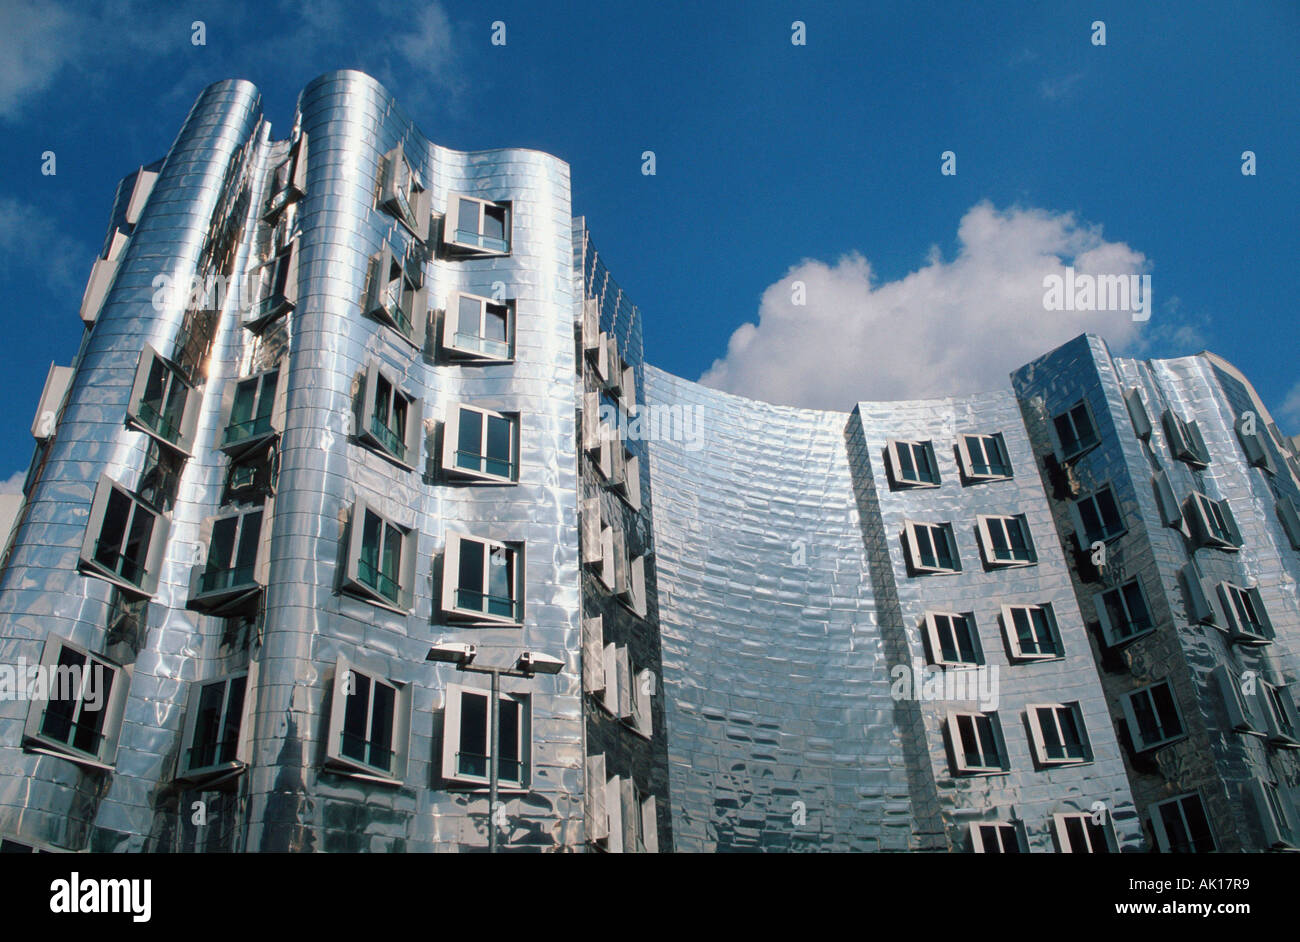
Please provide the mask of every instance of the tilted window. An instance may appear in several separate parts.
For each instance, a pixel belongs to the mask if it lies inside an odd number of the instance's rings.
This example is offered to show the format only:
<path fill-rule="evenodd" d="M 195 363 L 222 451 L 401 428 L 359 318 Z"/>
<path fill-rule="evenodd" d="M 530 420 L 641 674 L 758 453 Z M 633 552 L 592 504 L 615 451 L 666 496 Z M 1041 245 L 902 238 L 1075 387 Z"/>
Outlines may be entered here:
<path fill-rule="evenodd" d="M 278 366 L 246 378 L 232 380 L 223 397 L 223 413 L 221 449 L 233 459 L 253 450 L 283 431 L 288 382 L 283 380 L 281 370 Z"/>
<path fill-rule="evenodd" d="M 941 483 L 932 441 L 890 441 L 888 447 L 890 467 L 894 482 L 899 486 L 918 487 L 937 487 Z"/>
<path fill-rule="evenodd" d="M 494 256 L 508 255 L 511 250 L 512 210 L 510 202 L 494 202 L 453 193 L 449 195 L 446 214 L 444 218 L 443 244 L 463 254 Z"/>
<path fill-rule="evenodd" d="M 1091 409 L 1086 400 L 1081 400 L 1064 412 L 1053 417 L 1052 428 L 1056 442 L 1056 455 L 1059 461 L 1068 461 L 1086 452 L 1100 443 L 1100 436 Z"/>
<path fill-rule="evenodd" d="M 403 223 L 418 240 L 427 242 L 431 217 L 431 196 L 399 145 L 384 156 L 381 172 L 379 206 Z"/>
<path fill-rule="evenodd" d="M 484 621 L 515 625 L 522 624 L 524 613 L 524 548 L 521 542 L 508 543 L 448 532 L 444 559 L 442 611 L 450 617 L 463 620 Z"/>
<path fill-rule="evenodd" d="M 1158 849 L 1165 853 L 1213 853 L 1217 847 L 1205 808 L 1199 794 L 1191 793 L 1176 797 L 1152 806 L 1150 815 Z"/>
<path fill-rule="evenodd" d="M 997 712 L 981 713 L 960 712 L 949 714 L 946 721 L 955 762 L 955 773 L 975 774 L 1004 772 L 1010 768 Z"/>
<path fill-rule="evenodd" d="M 1111 646 L 1122 644 L 1154 629 L 1155 625 L 1148 602 L 1139 580 L 1133 579 L 1118 587 L 1094 595 L 1093 600 L 1106 643 Z"/>
<path fill-rule="evenodd" d="M 907 521 L 905 530 L 909 563 L 916 573 L 953 573 L 962 571 L 951 523 L 922 523 Z"/>
<path fill-rule="evenodd" d="M 1040 765 L 1061 765 L 1088 762 L 1092 761 L 1092 754 L 1079 703 L 1074 702 L 1054 704 L 1029 704 L 1026 708 L 1035 756 Z"/>
<path fill-rule="evenodd" d="M 1210 459 L 1209 452 L 1196 420 L 1186 421 L 1171 410 L 1167 410 L 1163 417 L 1163 425 L 1167 441 L 1171 452 L 1176 459 L 1183 461 L 1194 467 L 1201 468 L 1208 466 Z"/>
<path fill-rule="evenodd" d="M 386 243 L 372 260 L 370 287 L 366 310 L 368 315 L 390 327 L 404 341 L 419 350 L 424 350 L 427 332 L 428 314 L 428 297 L 419 265 L 412 258 L 403 258 L 395 254 L 391 245 Z"/>
<path fill-rule="evenodd" d="M 448 298 L 444 320 L 442 346 L 450 355 L 491 362 L 511 362 L 514 357 L 515 335 L 515 304 L 513 300 L 500 301 L 463 292 L 451 292 Z"/>
<path fill-rule="evenodd" d="M 79 572 L 103 578 L 126 590 L 150 596 L 156 589 L 170 522 L 156 510 L 104 475 L 99 480 L 93 500 L 79 558 Z"/>
<path fill-rule="evenodd" d="M 1256 815 L 1263 832 L 1266 846 L 1284 849 L 1293 849 L 1300 845 L 1296 832 L 1294 802 L 1279 786 L 1277 782 L 1256 779 L 1245 783 L 1245 790 L 1252 796 Z"/>
<path fill-rule="evenodd" d="M 932 663 L 944 666 L 968 666 L 984 664 L 984 657 L 973 613 L 927 612 L 923 624 Z"/>
<path fill-rule="evenodd" d="M 177 366 L 164 358 L 150 346 L 146 345 L 139 359 L 127 412 L 128 423 L 166 446 L 187 454 L 192 450 L 201 402 L 201 398 L 185 379 Z"/>
<path fill-rule="evenodd" d="M 1012 822 L 991 822 L 971 823 L 970 828 L 971 845 L 973 853 L 1003 854 L 1010 853 L 1022 853 L 1026 850 L 1021 828 Z"/>
<path fill-rule="evenodd" d="M 1104 811 L 1100 823 L 1092 814 L 1086 813 L 1057 814 L 1053 816 L 1053 827 L 1059 853 L 1079 853 L 1096 854 L 1117 852 L 1117 846 L 1109 816 Z"/>
<path fill-rule="evenodd" d="M 1003 628 L 1012 657 L 1019 660 L 1039 660 L 1063 657 L 1063 648 L 1052 605 L 1045 603 L 1040 605 L 1002 605 Z"/>
<path fill-rule="evenodd" d="M 276 167 L 270 186 L 270 192 L 264 217 L 271 217 L 290 202 L 303 196 L 306 191 L 306 174 L 308 155 L 308 134 L 300 130 L 285 160 Z"/>
<path fill-rule="evenodd" d="M 269 556 L 270 525 L 273 503 L 266 504 L 208 519 L 204 524 L 200 545 L 207 545 L 206 561 L 192 569 L 188 607 L 214 614 L 227 614 L 239 607 L 253 604 L 257 593 L 264 587 Z"/>
<path fill-rule="evenodd" d="M 198 783 L 240 772 L 248 766 L 257 665 L 254 661 L 248 669 L 210 680 L 191 683 L 176 779 L 181 782 Z"/>
<path fill-rule="evenodd" d="M 977 517 L 980 536 L 985 558 L 989 565 L 1002 567 L 1034 565 L 1037 560 L 1032 538 L 1024 515 L 1004 516 L 982 515 Z"/>
<path fill-rule="evenodd" d="M 1123 696 L 1121 703 L 1136 752 L 1143 752 L 1154 749 L 1184 737 L 1186 730 L 1171 687 L 1167 682 L 1162 681 L 1139 689 Z"/>
<path fill-rule="evenodd" d="M 24 734 L 24 744 L 27 749 L 67 758 L 79 764 L 98 769 L 111 768 L 114 763 L 131 670 L 55 635 L 49 635 L 43 645 L 40 676 L 45 679 L 45 690 L 34 690 L 38 681 L 33 681 Z"/>
<path fill-rule="evenodd" d="M 1249 464 L 1260 468 L 1271 474 L 1276 474 L 1276 466 L 1264 434 L 1259 428 L 1255 427 L 1258 423 L 1247 420 L 1244 416 L 1236 421 L 1234 426 Z"/>
<path fill-rule="evenodd" d="M 1096 542 L 1107 542 L 1124 534 L 1127 530 L 1112 488 L 1105 486 L 1095 492 L 1075 501 L 1072 506 L 1073 521 L 1081 548 L 1087 548 Z"/>
<path fill-rule="evenodd" d="M 451 477 L 495 483 L 513 483 L 519 480 L 519 415 L 500 413 L 464 404 L 450 403 L 444 430 L 442 463 L 444 471 Z"/>
<path fill-rule="evenodd" d="M 491 759 L 490 691 L 456 684 L 447 684 L 444 718 L 442 762 L 442 778 L 448 782 L 474 786 L 488 785 Z M 531 729 L 530 698 L 524 694 L 501 692 L 498 701 L 497 722 L 499 749 L 497 760 L 499 784 L 504 788 L 527 789 L 531 773 Z"/>
<path fill-rule="evenodd" d="M 1244 541 L 1226 499 L 1216 500 L 1199 491 L 1193 491 L 1186 503 L 1186 515 L 1192 534 L 1198 545 L 1234 552 L 1242 546 Z"/>
<path fill-rule="evenodd" d="M 410 732 L 411 694 L 409 685 L 396 683 L 373 672 L 359 669 L 344 656 L 338 655 L 334 676 L 326 762 L 330 768 L 368 780 L 384 783 L 400 783 L 406 774 Z"/>
<path fill-rule="evenodd" d="M 357 438 L 400 466 L 409 470 L 414 469 L 420 460 L 423 437 L 423 416 L 421 400 L 404 391 L 380 369 L 376 361 L 371 361 L 363 375 L 359 400 L 360 409 Z"/>
<path fill-rule="evenodd" d="M 1257 586 L 1246 587 L 1224 582 L 1219 584 L 1218 591 L 1227 619 L 1227 628 L 1234 641 L 1242 644 L 1253 645 L 1267 644 L 1275 639 L 1275 630 L 1263 604 L 1262 596 Z"/>
<path fill-rule="evenodd" d="M 383 516 L 361 498 L 354 503 L 349 526 L 342 584 L 344 591 L 399 613 L 407 613 L 412 609 L 417 551 L 416 532 Z"/>
<path fill-rule="evenodd" d="M 281 248 L 268 260 L 253 270 L 249 275 L 255 287 L 255 300 L 252 306 L 244 315 L 243 326 L 258 333 L 271 322 L 295 309 L 298 298 L 298 276 L 299 244 L 296 240 L 289 242 Z"/>
<path fill-rule="evenodd" d="M 974 481 L 995 480 L 1011 478 L 1013 473 L 1003 434 L 999 432 L 992 434 L 963 434 L 958 441 L 963 473 L 968 480 Z"/>

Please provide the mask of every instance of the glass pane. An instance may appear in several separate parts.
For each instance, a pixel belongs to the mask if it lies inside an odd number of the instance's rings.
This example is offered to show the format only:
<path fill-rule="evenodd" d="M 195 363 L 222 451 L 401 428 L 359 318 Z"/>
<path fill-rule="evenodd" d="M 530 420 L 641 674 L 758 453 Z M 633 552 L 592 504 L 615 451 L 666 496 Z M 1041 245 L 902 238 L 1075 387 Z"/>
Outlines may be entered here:
<path fill-rule="evenodd" d="M 237 758 L 237 749 L 247 684 L 247 676 L 237 676 L 230 681 L 225 720 L 222 732 L 220 748 L 218 758 L 219 762 L 231 762 Z"/>
<path fill-rule="evenodd" d="M 483 594 L 485 582 L 484 563 L 484 545 L 472 540 L 462 540 L 459 555 L 459 580 L 458 607 L 482 611 L 485 607 Z"/>
<path fill-rule="evenodd" d="M 366 760 L 366 723 L 370 697 L 371 682 L 369 677 L 354 670 L 351 673 L 351 694 L 347 695 L 340 748 L 341 755 L 363 762 Z"/>
<path fill-rule="evenodd" d="M 368 764 L 378 769 L 392 771 L 392 740 L 396 690 L 384 683 L 376 682 L 374 686 L 374 700 L 372 713 Z"/>
<path fill-rule="evenodd" d="M 517 782 L 522 781 L 522 774 L 520 750 L 521 716 L 521 704 L 516 700 L 505 698 L 499 702 L 499 774 L 502 779 Z"/>
<path fill-rule="evenodd" d="M 368 509 L 364 517 L 358 571 L 359 579 L 365 584 L 375 588 L 378 580 L 382 520 Z"/>
<path fill-rule="evenodd" d="M 118 564 L 132 505 L 131 499 L 114 487 L 109 493 L 102 525 L 94 556 L 96 562 L 114 571 L 118 569 Z"/>
<path fill-rule="evenodd" d="M 216 764 L 222 710 L 226 699 L 226 686 L 223 681 L 204 685 L 201 691 L 194 731 L 193 743 L 185 767 L 189 769 L 205 768 Z"/>
<path fill-rule="evenodd" d="M 249 380 L 238 384 L 236 390 L 232 407 L 230 423 L 233 429 L 246 429 L 252 417 L 257 398 L 257 380 Z"/>
<path fill-rule="evenodd" d="M 513 477 L 512 466 L 513 426 L 509 419 L 489 415 L 487 431 L 486 466 L 485 470 L 489 473 L 503 477 Z"/>
<path fill-rule="evenodd" d="M 484 212 L 482 234 L 489 239 L 504 241 L 505 237 L 505 208 L 485 204 L 483 208 Z"/>
<path fill-rule="evenodd" d="M 125 545 L 123 549 L 123 558 L 120 570 L 122 577 L 136 584 L 143 578 L 155 515 L 138 504 L 135 506 Z"/>
<path fill-rule="evenodd" d="M 104 720 L 109 706 L 113 684 L 117 672 L 105 665 L 91 658 L 86 660 L 86 667 L 97 675 L 90 684 L 83 683 L 83 695 L 98 692 L 93 704 L 83 699 L 74 727 L 74 735 L 71 743 L 73 747 L 90 754 L 98 755 L 103 741 L 102 733 Z"/>
<path fill-rule="evenodd" d="M 461 714 L 459 752 L 457 758 L 457 767 L 460 774 L 487 778 L 487 756 L 488 696 L 479 694 L 463 693 L 461 701 Z"/>
<path fill-rule="evenodd" d="M 242 525 L 238 553 L 234 562 L 234 568 L 239 569 L 242 576 L 247 570 L 245 578 L 251 578 L 252 570 L 255 565 L 261 536 L 262 510 L 246 513 L 242 518 Z"/>
<path fill-rule="evenodd" d="M 49 699 L 42 722 L 41 734 L 66 744 L 70 739 L 78 702 L 76 688 L 61 681 L 57 685 L 51 684 L 52 689 L 48 691 Z M 64 646 L 60 650 L 57 665 L 59 675 L 70 678 L 77 675 L 70 673 L 74 668 L 79 676 L 87 662 L 87 658 L 70 647 Z"/>
<path fill-rule="evenodd" d="M 458 313 L 457 333 L 469 337 L 480 337 L 481 302 L 475 299 L 469 298 L 462 295 L 459 300 Z"/>
<path fill-rule="evenodd" d="M 509 342 L 508 330 L 508 308 L 504 305 L 497 305 L 489 304 L 486 308 L 483 335 L 486 339 L 504 344 Z"/>
<path fill-rule="evenodd" d="M 463 198 L 459 200 L 458 219 L 458 231 L 477 235 L 479 231 L 479 216 L 480 204 L 473 200 Z"/>
<path fill-rule="evenodd" d="M 514 594 L 513 587 L 514 553 L 508 549 L 503 547 L 491 547 L 489 551 L 489 602 L 488 611 L 492 614 L 513 618 L 514 611 L 513 598 Z"/>
<path fill-rule="evenodd" d="M 480 413 L 467 409 L 461 409 L 460 413 L 456 460 L 456 466 L 477 471 L 482 470 L 481 452 L 482 448 L 482 429 L 483 417 Z"/>

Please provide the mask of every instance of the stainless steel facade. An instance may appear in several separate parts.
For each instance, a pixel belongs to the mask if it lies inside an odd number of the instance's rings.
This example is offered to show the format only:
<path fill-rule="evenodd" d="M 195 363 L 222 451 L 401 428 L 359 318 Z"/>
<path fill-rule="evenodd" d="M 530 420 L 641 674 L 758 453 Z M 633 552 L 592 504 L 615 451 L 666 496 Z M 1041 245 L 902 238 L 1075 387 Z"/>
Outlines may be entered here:
<path fill-rule="evenodd" d="M 445 851 L 484 849 L 492 825 L 506 848 L 529 850 L 972 850 L 983 827 L 1005 826 L 1023 851 L 1061 850 L 1066 822 L 1101 821 L 1118 851 L 1170 845 L 1168 803 L 1197 794 L 1220 851 L 1294 844 L 1296 756 L 1274 714 L 1235 715 L 1218 684 L 1227 669 L 1284 686 L 1297 675 L 1300 465 L 1244 376 L 1211 354 L 1166 361 L 1113 360 L 1100 340 L 1084 336 L 1017 371 L 1006 389 L 952 400 L 858 404 L 848 414 L 782 408 L 710 390 L 645 364 L 640 312 L 616 284 L 571 203 L 568 165 L 535 150 L 451 151 L 429 141 L 374 79 L 337 71 L 303 89 L 291 131 L 273 140 L 254 87 L 232 80 L 203 91 L 166 157 L 123 180 L 81 310 L 88 329 L 71 368 L 52 371 L 32 428 L 38 443 L 0 578 L 0 840 L 56 850 Z M 434 642 L 474 643 L 481 663 L 509 665 L 525 649 L 563 659 L 561 673 L 506 681 L 515 778 L 495 816 L 489 810 L 473 703 L 486 702 L 486 680 L 424 658 Z M 931 615 L 966 613 L 998 702 L 900 694 L 900 677 L 935 661 Z M 103 716 L 5 695 L 2 669 L 46 658 L 104 665 L 115 682 Z M 1126 522 L 1099 574 L 1075 537 L 1074 501 L 1108 483 Z M 1136 751 L 1125 706 L 1134 692 L 1167 680 L 1186 735 Z M 1155 474 L 1183 501 L 1194 489 L 1230 504 L 1242 547 L 1205 546 L 1185 509 L 1175 527 Z M 1107 643 L 1095 596 L 1139 578 L 1155 624 L 1124 644 Z M 1003 769 L 960 768 L 954 715 L 994 710 L 1000 721 Z M 1086 732 L 1086 756 L 1045 763 L 1031 713 L 1065 703 Z M 949 524 L 961 571 L 918 572 L 911 526 Z M 1051 606 L 1053 656 L 1025 656 L 1005 606 Z M 1058 462 L 1053 420 L 1084 399 L 1098 429 L 1096 446 Z M 969 480 L 960 443 L 964 434 L 999 435 L 1011 473 Z M 1034 549 L 1030 566 L 990 561 L 988 520 L 1019 519 Z M 1193 466 L 1171 455 L 1161 414 L 1197 418 L 1211 461 Z M 1224 584 L 1243 586 L 1268 614 L 1269 639 L 1240 636 Z M 896 441 L 927 447 L 938 478 L 916 486 L 898 480 Z M 231 289 L 196 297 L 159 295 L 159 276 Z M 466 453 L 465 415 L 505 436 Z M 1136 388 L 1155 430 L 1135 428 L 1130 405 Z M 1188 567 L 1211 592 L 1209 603 L 1187 596 Z M 1259 795 L 1280 796 L 1282 819 L 1260 812 Z M 1260 437 L 1239 429 L 1245 412 L 1259 418 Z"/>

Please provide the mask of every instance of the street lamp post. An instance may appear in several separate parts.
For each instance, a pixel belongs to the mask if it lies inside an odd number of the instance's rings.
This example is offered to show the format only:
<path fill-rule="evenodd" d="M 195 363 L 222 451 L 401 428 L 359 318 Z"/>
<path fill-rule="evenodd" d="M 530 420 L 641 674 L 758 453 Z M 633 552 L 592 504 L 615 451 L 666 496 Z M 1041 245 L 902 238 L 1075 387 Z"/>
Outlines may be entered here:
<path fill-rule="evenodd" d="M 459 671 L 487 674 L 491 676 L 491 688 L 489 710 L 490 745 L 489 752 L 489 853 L 496 853 L 498 844 L 497 827 L 497 813 L 499 789 L 499 708 L 500 680 L 502 676 L 530 679 L 537 674 L 557 674 L 563 669 L 564 661 L 548 655 L 529 651 L 523 652 L 512 667 L 474 664 L 477 653 L 477 645 L 460 642 L 443 642 L 432 646 L 425 659 L 430 661 L 454 664 Z"/>

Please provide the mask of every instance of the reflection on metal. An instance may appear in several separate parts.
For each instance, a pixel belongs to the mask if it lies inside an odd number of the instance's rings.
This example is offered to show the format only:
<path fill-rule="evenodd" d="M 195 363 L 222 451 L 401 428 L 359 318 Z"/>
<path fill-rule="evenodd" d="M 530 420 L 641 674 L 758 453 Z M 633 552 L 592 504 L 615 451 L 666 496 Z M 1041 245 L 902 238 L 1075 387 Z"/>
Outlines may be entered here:
<path fill-rule="evenodd" d="M 37 446 L 0 578 L 0 669 L 79 649 L 120 667 L 107 712 L 60 704 L 94 748 L 61 750 L 43 734 L 45 703 L 0 696 L 0 838 L 34 847 L 103 851 L 429 851 L 487 849 L 490 827 L 505 850 L 969 850 L 996 841 L 1039 852 L 1102 840 L 1114 849 L 1197 845 L 1232 850 L 1296 843 L 1297 750 L 1288 749 L 1289 699 L 1224 701 L 1224 679 L 1250 673 L 1282 690 L 1298 676 L 1300 463 L 1242 374 L 1212 354 L 1167 361 L 1113 360 L 1101 340 L 1083 336 L 1017 371 L 1003 391 L 947 400 L 859 404 L 848 413 L 802 411 L 743 399 L 676 378 L 643 362 L 641 314 L 617 285 L 571 204 L 568 165 L 536 150 L 459 153 L 430 143 L 377 81 L 357 72 L 331 72 L 303 89 L 291 133 L 273 141 L 251 84 L 225 81 L 203 91 L 167 155 L 120 184 L 80 352 L 37 411 Z M 488 682 L 424 658 L 431 648 L 469 650 L 486 666 L 508 666 L 522 649 L 562 659 L 501 680 L 513 754 L 487 716 Z M 1134 741 L 1132 698 L 1164 682 L 1173 695 L 1181 732 L 1151 747 Z M 1205 545 L 1178 506 L 1196 491 L 1228 508 L 1243 545 Z M 1124 525 L 1098 546 L 1080 545 L 1075 501 L 1109 485 Z M 1138 580 L 1153 625 L 1121 640 L 1100 595 Z M 173 377 L 167 402 L 175 433 L 160 436 L 138 365 L 149 347 Z M 369 317 L 386 248 L 410 277 L 401 312 Z M 1066 457 L 1054 418 L 1083 402 L 1097 443 Z M 1179 834 L 1165 802 L 1189 795 L 1203 805 L 1210 834 Z M 500 441 L 459 441 L 461 406 L 498 417 Z M 975 766 L 961 737 L 992 727 L 975 713 L 996 714 L 1000 738 Z M 941 653 L 972 665 L 933 672 L 940 626 L 974 628 Z M 181 757 L 197 741 L 231 759 L 210 776 Z M 507 770 L 496 816 L 482 774 L 488 751 Z M 458 313 L 466 296 L 501 325 L 465 334 Z M 247 675 L 242 702 L 196 696 Z M 946 533 L 960 566 L 913 544 Z M 225 526 L 214 550 L 213 519 L 244 513 L 264 526 Z M 139 579 L 92 564 L 98 556 L 133 560 Z M 1260 608 L 1261 625 L 1241 624 L 1245 604 Z M 196 291 L 159 292 L 159 275 Z"/>

